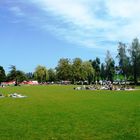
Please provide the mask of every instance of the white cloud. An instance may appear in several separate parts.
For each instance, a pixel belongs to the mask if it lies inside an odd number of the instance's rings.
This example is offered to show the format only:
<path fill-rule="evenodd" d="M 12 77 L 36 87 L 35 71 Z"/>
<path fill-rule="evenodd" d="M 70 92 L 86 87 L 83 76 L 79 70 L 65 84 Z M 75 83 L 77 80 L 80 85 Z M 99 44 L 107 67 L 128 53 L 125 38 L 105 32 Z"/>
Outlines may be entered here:
<path fill-rule="evenodd" d="M 108 11 L 111 16 L 116 17 L 127 18 L 132 19 L 137 17 L 140 18 L 139 14 L 140 10 L 140 0 L 119 0 L 115 1 L 113 0 L 109 0 L 105 2 L 107 3 L 106 4 L 109 11 Z"/>
<path fill-rule="evenodd" d="M 58 17 L 62 19 L 66 21 L 64 22 L 69 22 L 79 26 L 92 26 L 94 22 L 92 18 L 93 15 L 90 14 L 90 11 L 87 6 L 85 6 L 83 2 L 78 0 L 79 1 L 69 0 L 56 0 L 58 1 L 54 0 L 36 0 L 31 2 L 35 3 L 41 7 L 44 11 L 49 12 L 53 15 L 56 16 L 60 16 Z"/>
<path fill-rule="evenodd" d="M 110 47 L 111 42 L 115 42 L 122 41 L 130 42 L 134 37 L 140 37 L 140 27 L 139 29 L 140 21 L 140 15 L 139 17 L 140 9 L 140 0 L 116 0 L 118 1 L 112 0 L 29 0 L 28 2 L 24 2 L 24 4 L 29 4 L 38 8 L 41 12 L 37 14 L 32 13 L 32 14 L 21 10 L 21 8 L 17 6 L 11 8 L 11 11 L 15 12 L 15 14 L 21 16 L 25 12 L 27 17 L 28 20 L 31 20 L 30 23 L 40 27 L 44 30 L 48 30 L 59 38 L 67 41 L 73 43 L 86 47 L 94 48 L 101 47 L 101 48 L 109 46 Z M 101 42 L 109 42 L 105 44 L 105 45 Z M 114 47 L 114 43 L 112 46 Z M 49 19 L 48 17 L 49 14 Z"/>
<path fill-rule="evenodd" d="M 63 37 L 67 41 L 82 45 L 83 46 L 90 47 L 97 47 L 95 42 L 94 35 L 96 31 L 95 32 L 96 29 L 100 30 L 109 27 L 111 23 L 111 21 L 106 21 L 96 18 L 95 11 L 98 9 L 99 5 L 97 2 L 92 5 L 96 7 L 91 7 L 90 3 L 93 1 L 89 0 L 88 1 L 82 0 L 76 0 L 78 1 L 70 0 L 34 0 L 30 0 L 45 12 L 51 14 L 53 17 L 57 19 L 57 24 L 59 24 L 63 23 L 68 25 L 68 27 L 67 28 L 63 27 L 60 28 L 58 25 L 51 25 L 45 24 L 43 25 L 43 29 L 46 29 L 51 31 L 56 35 L 61 38 Z M 100 36 L 98 35 L 97 35 L 98 37 Z"/>

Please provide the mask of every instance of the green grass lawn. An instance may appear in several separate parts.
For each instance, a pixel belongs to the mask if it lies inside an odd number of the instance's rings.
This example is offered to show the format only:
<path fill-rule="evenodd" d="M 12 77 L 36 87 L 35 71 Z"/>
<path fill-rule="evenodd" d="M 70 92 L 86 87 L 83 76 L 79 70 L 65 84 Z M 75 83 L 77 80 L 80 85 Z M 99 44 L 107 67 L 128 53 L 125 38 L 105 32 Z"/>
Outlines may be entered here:
<path fill-rule="evenodd" d="M 0 99 L 0 140 L 140 140 L 140 91 L 91 91 L 77 91 L 73 90 L 73 86 L 22 86 L 20 87 L 12 87 L 0 88 L 0 92 L 7 94 L 15 92 L 21 93 L 28 96 L 28 98 L 19 99 L 7 98 Z"/>

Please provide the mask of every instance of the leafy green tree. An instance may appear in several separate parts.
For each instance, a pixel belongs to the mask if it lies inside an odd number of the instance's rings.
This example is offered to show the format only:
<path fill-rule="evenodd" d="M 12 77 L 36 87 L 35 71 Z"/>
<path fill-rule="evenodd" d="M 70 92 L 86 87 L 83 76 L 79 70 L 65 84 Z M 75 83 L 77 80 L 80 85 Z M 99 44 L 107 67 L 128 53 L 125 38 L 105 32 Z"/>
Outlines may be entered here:
<path fill-rule="evenodd" d="M 97 80 L 98 82 L 100 78 L 100 60 L 97 56 L 96 59 L 92 61 L 91 59 L 90 61 L 92 64 L 93 69 L 95 69 L 95 73 L 94 82 Z"/>
<path fill-rule="evenodd" d="M 105 80 L 106 78 L 106 72 L 104 63 L 102 63 L 101 66 L 100 75 L 102 80 Z"/>
<path fill-rule="evenodd" d="M 48 70 L 49 80 L 47 81 L 52 82 L 56 81 L 56 74 L 55 70 L 51 69 Z"/>
<path fill-rule="evenodd" d="M 16 77 L 17 85 L 25 80 L 27 80 L 27 76 L 26 75 L 23 71 L 17 70 L 16 73 Z"/>
<path fill-rule="evenodd" d="M 15 79 L 17 74 L 17 71 L 16 66 L 12 65 L 10 67 L 10 73 L 8 75 L 10 79 L 11 81 L 11 79 Z"/>
<path fill-rule="evenodd" d="M 0 67 L 0 86 L 2 81 L 3 83 L 6 79 L 6 76 L 4 68 L 1 66 Z"/>
<path fill-rule="evenodd" d="M 83 70 L 82 75 L 83 80 L 88 80 L 89 85 L 93 80 L 95 73 L 95 71 L 92 66 L 91 62 L 87 61 L 86 61 L 82 63 L 82 72 Z"/>
<path fill-rule="evenodd" d="M 63 58 L 61 59 L 60 59 L 56 68 L 56 70 L 57 76 L 59 80 L 70 80 L 71 78 L 71 73 L 72 75 L 71 70 L 71 64 L 70 60 L 66 58 L 67 59 Z"/>
<path fill-rule="evenodd" d="M 131 62 L 132 64 L 132 71 L 134 79 L 135 84 L 139 83 L 138 82 L 138 78 L 140 75 L 140 44 L 138 39 L 136 38 L 135 38 L 132 43 L 132 45 L 131 45 L 129 50 Z"/>
<path fill-rule="evenodd" d="M 107 50 L 106 60 L 105 58 L 106 66 L 106 72 L 107 80 L 111 81 L 112 83 L 113 81 L 113 80 L 115 72 L 115 63 L 112 57 L 111 56 L 110 52 L 108 51 Z"/>
<path fill-rule="evenodd" d="M 40 66 L 40 65 L 36 67 L 34 74 L 35 79 L 40 83 L 46 82 L 49 78 L 48 71 L 46 67 L 44 66 Z"/>
<path fill-rule="evenodd" d="M 73 82 L 75 85 L 76 80 L 77 81 L 83 80 L 83 68 L 82 63 L 83 63 L 81 59 L 80 58 L 76 58 L 73 60 L 72 69 L 72 76 Z"/>
<path fill-rule="evenodd" d="M 121 74 L 125 77 L 125 81 L 127 77 L 128 79 L 130 72 L 130 66 L 131 68 L 129 58 L 126 53 L 126 49 L 127 47 L 124 43 L 120 42 L 119 43 L 118 49 L 118 53 L 117 57 L 119 61 L 119 67 Z"/>
<path fill-rule="evenodd" d="M 27 78 L 24 72 L 21 71 L 16 69 L 16 66 L 12 65 L 11 64 L 10 69 L 11 69 L 7 76 L 7 79 L 8 81 L 13 80 L 15 81 L 15 86 L 19 85 L 22 81 L 26 80 Z"/>

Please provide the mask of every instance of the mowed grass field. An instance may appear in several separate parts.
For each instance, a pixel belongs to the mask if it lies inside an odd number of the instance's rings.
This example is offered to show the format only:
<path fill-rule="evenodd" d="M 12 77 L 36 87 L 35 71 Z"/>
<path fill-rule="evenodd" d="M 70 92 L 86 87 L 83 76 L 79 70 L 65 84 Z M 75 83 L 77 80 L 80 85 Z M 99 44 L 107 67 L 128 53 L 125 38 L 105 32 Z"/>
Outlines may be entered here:
<path fill-rule="evenodd" d="M 0 93 L 8 94 L 16 92 L 28 96 L 28 98 L 19 99 L 9 98 L 7 97 L 0 99 L 0 140 L 140 140 L 140 90 L 132 91 L 77 91 L 73 90 L 73 86 L 60 86 L 30 86 L 12 87 L 0 88 Z"/>

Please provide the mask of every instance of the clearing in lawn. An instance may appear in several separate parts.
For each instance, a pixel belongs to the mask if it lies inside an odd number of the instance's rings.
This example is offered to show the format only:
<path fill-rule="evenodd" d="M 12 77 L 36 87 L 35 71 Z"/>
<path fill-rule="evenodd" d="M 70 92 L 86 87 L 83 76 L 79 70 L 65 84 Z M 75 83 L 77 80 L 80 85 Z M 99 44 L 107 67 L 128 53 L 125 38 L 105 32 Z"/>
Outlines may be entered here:
<path fill-rule="evenodd" d="M 22 86 L 20 87 L 11 87 L 1 88 L 0 92 L 4 94 L 10 94 L 16 92 L 28 96 L 28 98 L 17 99 L 13 98 L 0 98 L 0 139 L 3 140 L 68 140 L 140 140 L 140 90 L 132 91 L 97 91 L 83 90 L 79 91 L 73 90 L 73 86 Z"/>

